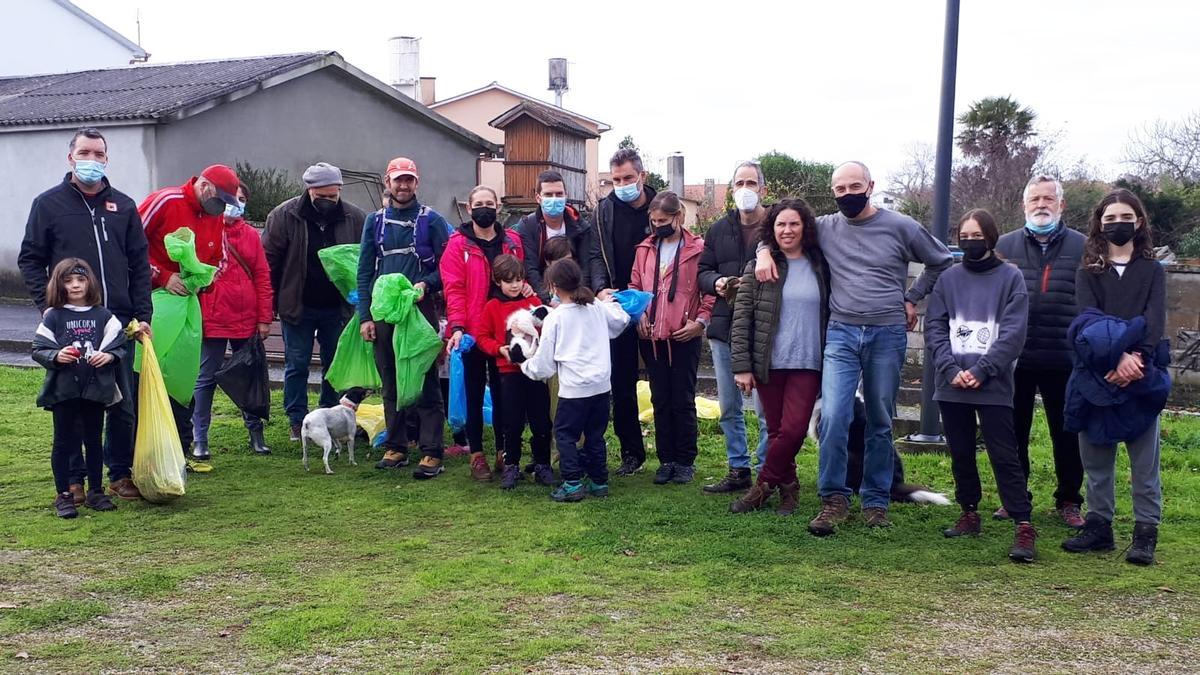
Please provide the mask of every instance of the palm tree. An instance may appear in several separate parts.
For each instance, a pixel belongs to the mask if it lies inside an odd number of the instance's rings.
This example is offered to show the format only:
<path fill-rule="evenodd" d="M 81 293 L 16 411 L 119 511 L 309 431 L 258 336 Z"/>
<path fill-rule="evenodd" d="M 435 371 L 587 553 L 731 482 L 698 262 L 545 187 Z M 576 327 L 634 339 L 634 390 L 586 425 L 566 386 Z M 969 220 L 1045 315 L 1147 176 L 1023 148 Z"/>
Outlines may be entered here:
<path fill-rule="evenodd" d="M 960 149 L 966 157 L 979 158 L 1001 153 L 1005 156 L 1014 156 L 1021 149 L 1025 148 L 1036 134 L 1032 127 L 1037 115 L 1030 109 L 1022 106 L 1010 96 L 985 98 L 975 102 L 966 112 L 959 116 L 957 121 L 963 127 L 956 138 Z"/>

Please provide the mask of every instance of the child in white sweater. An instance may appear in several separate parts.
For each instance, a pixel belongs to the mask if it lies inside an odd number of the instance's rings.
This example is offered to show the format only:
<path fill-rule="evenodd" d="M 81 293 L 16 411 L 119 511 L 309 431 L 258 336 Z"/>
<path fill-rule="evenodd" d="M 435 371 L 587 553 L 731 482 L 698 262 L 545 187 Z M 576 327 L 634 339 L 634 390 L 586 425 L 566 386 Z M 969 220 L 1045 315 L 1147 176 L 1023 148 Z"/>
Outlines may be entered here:
<path fill-rule="evenodd" d="M 619 335 L 629 321 L 628 314 L 614 301 L 598 301 L 591 290 L 582 285 L 582 273 L 577 263 L 568 258 L 554 262 L 544 275 L 548 290 L 560 303 L 545 320 L 537 351 L 520 366 L 527 377 L 538 380 L 547 380 L 558 374 L 559 399 L 554 426 L 563 482 L 550 496 L 557 502 L 578 502 L 586 496 L 581 480 L 585 471 L 591 484 L 586 492 L 595 497 L 608 496 L 607 450 L 604 436 L 609 420 L 611 363 L 607 341 Z M 584 440 L 582 448 L 577 444 L 582 435 Z"/>

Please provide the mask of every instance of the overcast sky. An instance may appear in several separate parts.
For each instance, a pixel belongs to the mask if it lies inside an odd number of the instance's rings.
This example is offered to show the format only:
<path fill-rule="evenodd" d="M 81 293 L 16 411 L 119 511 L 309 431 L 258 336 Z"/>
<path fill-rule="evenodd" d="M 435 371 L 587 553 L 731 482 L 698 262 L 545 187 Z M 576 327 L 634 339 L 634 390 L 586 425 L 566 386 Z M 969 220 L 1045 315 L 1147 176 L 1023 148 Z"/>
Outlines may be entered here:
<path fill-rule="evenodd" d="M 935 142 L 945 4 L 935 0 L 835 2 L 810 0 L 786 3 L 726 2 L 719 11 L 697 10 L 701 3 L 449 2 L 392 2 L 349 0 L 328 3 L 215 0 L 193 3 L 140 0 L 76 0 L 76 4 L 134 40 L 136 10 L 141 9 L 142 43 L 155 63 L 335 49 L 353 64 L 387 82 L 389 72 L 387 38 L 398 34 L 421 37 L 421 75 L 436 77 L 439 100 L 495 81 L 547 101 L 547 58 L 570 59 L 570 87 L 564 106 L 613 126 L 600 143 L 603 158 L 629 133 L 647 154 L 660 158 L 677 150 L 685 154 L 687 183 L 727 179 L 736 161 L 775 149 L 797 157 L 834 162 L 857 158 L 869 164 L 880 183 L 904 162 L 908 146 Z M 1129 1 L 966 0 L 962 3 L 956 113 L 984 96 L 1010 95 L 1037 113 L 1039 130 L 1058 136 L 1057 159 L 1066 166 L 1084 158 L 1104 178 L 1116 177 L 1130 131 L 1155 118 L 1175 119 L 1200 108 L 1200 40 L 1200 3 L 1161 0 Z"/>

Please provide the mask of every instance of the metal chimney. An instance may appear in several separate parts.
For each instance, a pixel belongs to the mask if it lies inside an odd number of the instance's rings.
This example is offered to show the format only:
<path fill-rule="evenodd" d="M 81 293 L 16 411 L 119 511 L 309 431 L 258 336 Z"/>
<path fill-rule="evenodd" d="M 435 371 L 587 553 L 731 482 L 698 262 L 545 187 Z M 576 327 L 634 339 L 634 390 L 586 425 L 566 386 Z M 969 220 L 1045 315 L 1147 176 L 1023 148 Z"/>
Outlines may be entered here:
<path fill-rule="evenodd" d="M 564 58 L 551 58 L 549 61 L 549 90 L 555 91 L 555 105 L 562 108 L 562 97 L 565 92 L 569 90 L 568 83 L 568 61 Z"/>
<path fill-rule="evenodd" d="M 420 94 L 419 38 L 404 36 L 389 38 L 390 85 L 401 93 L 415 100 L 419 100 Z"/>
<path fill-rule="evenodd" d="M 675 153 L 667 158 L 667 180 L 669 189 L 681 198 L 684 196 L 684 156 L 680 153 Z"/>

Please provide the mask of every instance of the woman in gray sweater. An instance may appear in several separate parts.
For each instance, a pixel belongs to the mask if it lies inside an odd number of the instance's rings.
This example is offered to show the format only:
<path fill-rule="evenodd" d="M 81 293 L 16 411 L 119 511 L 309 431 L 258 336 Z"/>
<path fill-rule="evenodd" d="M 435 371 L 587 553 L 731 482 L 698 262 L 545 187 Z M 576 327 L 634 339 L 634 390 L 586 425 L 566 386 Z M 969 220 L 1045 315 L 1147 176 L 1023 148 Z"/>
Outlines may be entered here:
<path fill-rule="evenodd" d="M 1017 449 L 1013 418 L 1014 367 L 1025 341 L 1028 309 L 1027 290 L 1020 270 L 1006 263 L 994 252 L 999 233 L 992 215 L 981 208 L 966 213 L 959 224 L 958 243 L 963 252 L 963 261 L 940 276 L 931 295 L 926 316 L 925 341 L 935 372 L 935 400 L 939 402 L 945 435 L 950 449 L 957 499 L 963 513 L 954 526 L 943 531 L 947 538 L 979 533 L 982 525 L 977 506 L 982 494 L 976 461 L 976 418 L 982 430 L 1002 504 L 1016 524 L 1016 537 L 1008 556 L 1017 563 L 1034 561 L 1036 532 L 1030 521 L 1032 508 Z"/>

